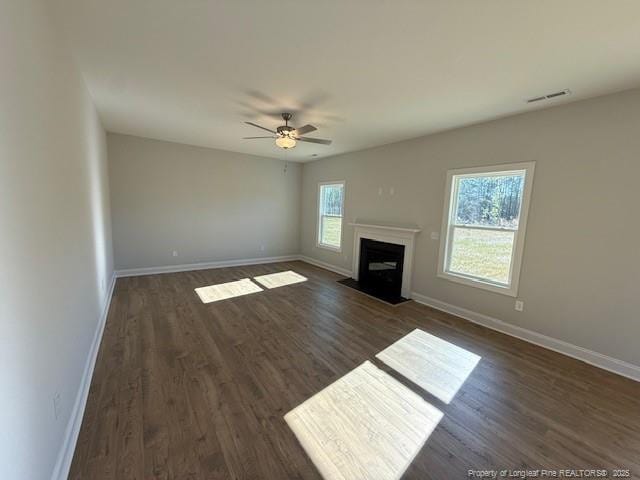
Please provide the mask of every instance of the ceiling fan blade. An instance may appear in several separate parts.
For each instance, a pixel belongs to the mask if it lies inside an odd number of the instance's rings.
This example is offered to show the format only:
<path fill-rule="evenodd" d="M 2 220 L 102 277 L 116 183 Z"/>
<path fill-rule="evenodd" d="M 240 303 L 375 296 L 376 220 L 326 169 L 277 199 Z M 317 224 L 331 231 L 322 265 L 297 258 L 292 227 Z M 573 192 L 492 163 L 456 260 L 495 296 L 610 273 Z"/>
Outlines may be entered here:
<path fill-rule="evenodd" d="M 297 140 L 304 142 L 314 143 L 326 145 L 330 145 L 332 142 L 332 140 L 322 139 L 316 138 L 298 137 Z"/>
<path fill-rule="evenodd" d="M 303 135 L 317 130 L 317 128 L 312 125 L 308 124 L 296 129 L 295 131 L 297 135 Z"/>
<path fill-rule="evenodd" d="M 276 132 L 265 127 L 263 127 L 254 123 L 250 122 L 245 122 L 246 124 L 262 129 L 274 134 L 276 133 Z"/>
<path fill-rule="evenodd" d="M 271 136 L 255 136 L 253 137 L 242 137 L 242 139 L 263 139 L 267 138 L 272 139 L 277 137 Z"/>

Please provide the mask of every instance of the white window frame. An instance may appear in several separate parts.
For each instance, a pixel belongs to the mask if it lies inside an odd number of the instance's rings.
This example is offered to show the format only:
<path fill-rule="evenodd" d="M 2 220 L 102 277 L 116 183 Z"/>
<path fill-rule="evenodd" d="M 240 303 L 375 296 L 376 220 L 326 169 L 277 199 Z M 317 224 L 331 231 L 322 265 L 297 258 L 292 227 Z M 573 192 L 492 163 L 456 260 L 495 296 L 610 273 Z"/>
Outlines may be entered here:
<path fill-rule="evenodd" d="M 535 161 L 518 163 L 466 168 L 447 171 L 445 197 L 442 224 L 438 268 L 438 277 L 457 283 L 475 287 L 510 296 L 517 297 L 520 274 L 526 234 L 527 220 L 534 177 Z M 466 176 L 487 176 L 506 175 L 525 172 L 524 185 L 517 229 L 494 227 L 468 227 L 478 229 L 500 231 L 514 231 L 514 245 L 509 274 L 509 281 L 506 285 L 486 279 L 449 271 L 448 266 L 454 227 L 456 226 L 453 221 L 457 205 L 457 183 L 454 179 Z"/>
<path fill-rule="evenodd" d="M 319 248 L 326 249 L 334 252 L 341 253 L 342 251 L 344 228 L 345 209 L 346 199 L 346 182 L 343 180 L 337 180 L 335 181 L 324 181 L 318 183 L 317 202 L 317 220 L 316 224 L 317 228 L 316 241 L 316 246 Z M 322 219 L 321 210 L 321 199 L 322 187 L 329 185 L 342 185 L 343 191 L 343 199 L 340 236 L 340 246 L 338 247 L 321 243 L 321 235 L 322 231 L 321 224 Z"/>

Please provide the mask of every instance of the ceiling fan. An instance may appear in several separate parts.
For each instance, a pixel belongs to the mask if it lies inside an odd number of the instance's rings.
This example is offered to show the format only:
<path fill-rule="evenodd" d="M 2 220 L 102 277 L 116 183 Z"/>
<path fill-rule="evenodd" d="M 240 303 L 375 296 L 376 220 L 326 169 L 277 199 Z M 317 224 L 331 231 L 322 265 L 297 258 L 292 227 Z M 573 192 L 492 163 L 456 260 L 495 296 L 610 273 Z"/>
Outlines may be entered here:
<path fill-rule="evenodd" d="M 285 149 L 290 149 L 296 146 L 297 141 L 313 143 L 325 145 L 329 145 L 333 142 L 330 140 L 306 137 L 300 136 L 314 131 L 318 129 L 310 124 L 297 128 L 288 125 L 288 121 L 292 118 L 292 114 L 287 112 L 281 114 L 286 125 L 279 126 L 275 131 L 251 122 L 244 122 L 247 124 L 267 131 L 274 134 L 270 136 L 254 137 L 243 137 L 243 139 L 261 139 L 268 138 L 275 139 L 275 144 L 279 147 Z"/>

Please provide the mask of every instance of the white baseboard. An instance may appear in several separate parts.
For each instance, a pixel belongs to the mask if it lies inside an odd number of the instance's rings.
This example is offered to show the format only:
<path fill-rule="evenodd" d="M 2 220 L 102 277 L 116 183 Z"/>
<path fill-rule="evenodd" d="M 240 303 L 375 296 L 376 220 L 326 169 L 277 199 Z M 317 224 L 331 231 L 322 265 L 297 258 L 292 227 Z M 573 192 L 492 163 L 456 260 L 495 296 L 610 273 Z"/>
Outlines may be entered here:
<path fill-rule="evenodd" d="M 240 266 L 261 264 L 282 262 L 300 260 L 300 255 L 289 255 L 285 256 L 268 257 L 245 259 L 229 260 L 209 262 L 163 266 L 116 270 L 115 274 L 119 278 L 124 277 L 145 275 L 166 273 L 170 273 L 199 270 Z"/>
<path fill-rule="evenodd" d="M 542 347 L 574 358 L 595 366 L 629 378 L 636 381 L 640 381 L 640 366 L 636 365 L 596 352 L 529 330 L 508 323 L 486 315 L 482 314 L 413 292 L 412 297 L 414 301 L 451 314 L 480 325 Z"/>
<path fill-rule="evenodd" d="M 104 307 L 98 322 L 85 366 L 81 382 L 66 430 L 63 444 L 60 450 L 56 464 L 52 476 L 52 480 L 67 480 L 83 418 L 95 365 L 112 298 L 116 280 L 116 276 L 114 272 L 111 279 Z"/>
<path fill-rule="evenodd" d="M 304 262 L 339 274 L 347 277 L 351 277 L 352 271 L 321 261 L 303 255 L 299 255 L 298 259 Z"/>

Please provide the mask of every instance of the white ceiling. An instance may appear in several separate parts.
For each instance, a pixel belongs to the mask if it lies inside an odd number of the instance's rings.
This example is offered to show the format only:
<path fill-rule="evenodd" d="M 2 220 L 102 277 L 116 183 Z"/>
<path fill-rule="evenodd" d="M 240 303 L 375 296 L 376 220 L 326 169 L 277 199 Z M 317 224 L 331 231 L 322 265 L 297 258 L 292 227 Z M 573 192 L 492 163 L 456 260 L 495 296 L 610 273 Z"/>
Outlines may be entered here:
<path fill-rule="evenodd" d="M 55 0 L 56 11 L 108 131 L 300 161 L 384 144 L 528 110 L 640 86 L 640 0 L 560 0 L 319 0 Z M 244 136 L 261 135 L 262 131 L 242 123 L 249 120 L 273 128 L 281 124 L 277 117 L 280 111 L 294 111 L 293 126 L 311 123 L 320 129 L 309 136 L 334 139 L 332 146 L 301 144 L 290 152 L 276 148 L 270 140 L 240 140 Z M 568 98 L 528 106 L 523 99 L 568 88 L 574 93 Z"/>

